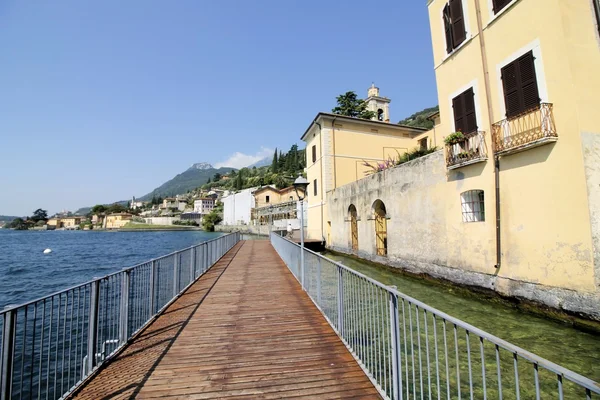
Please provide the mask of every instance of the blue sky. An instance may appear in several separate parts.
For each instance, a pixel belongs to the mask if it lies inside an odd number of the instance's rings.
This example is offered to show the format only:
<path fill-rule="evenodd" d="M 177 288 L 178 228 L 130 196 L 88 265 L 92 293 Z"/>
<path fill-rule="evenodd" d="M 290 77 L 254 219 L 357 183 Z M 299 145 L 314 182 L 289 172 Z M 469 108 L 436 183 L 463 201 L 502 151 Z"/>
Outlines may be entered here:
<path fill-rule="evenodd" d="M 0 214 L 27 215 L 40 206 L 51 212 L 141 196 L 197 162 L 206 161 L 216 165 L 247 163 L 277 147 L 287 149 L 296 142 L 318 111 L 330 111 L 338 94 L 354 89 L 363 99 L 372 81 L 381 88 L 381 95 L 391 98 L 391 118 L 395 122 L 420 109 L 437 104 L 430 35 L 425 2 L 412 0 L 368 2 L 299 0 L 215 1 L 194 0 L 186 1 L 112 0 L 91 2 L 78 0 L 50 2 L 3 0 L 0 8 Z"/>

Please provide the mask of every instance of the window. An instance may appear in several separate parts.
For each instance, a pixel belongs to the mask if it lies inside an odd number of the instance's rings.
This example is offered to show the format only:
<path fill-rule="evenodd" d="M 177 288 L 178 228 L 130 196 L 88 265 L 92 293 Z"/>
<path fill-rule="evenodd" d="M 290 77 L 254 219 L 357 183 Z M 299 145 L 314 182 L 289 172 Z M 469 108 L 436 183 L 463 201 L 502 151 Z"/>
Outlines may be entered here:
<path fill-rule="evenodd" d="M 312 161 L 313 163 L 316 162 L 316 145 L 313 145 L 312 148 Z"/>
<path fill-rule="evenodd" d="M 475 108 L 474 93 L 473 88 L 470 88 L 452 100 L 452 105 L 454 113 L 455 131 L 459 131 L 466 134 L 477 130 L 477 125 Z"/>
<path fill-rule="evenodd" d="M 270 196 L 268 195 L 266 196 L 265 197 L 265 202 L 268 203 L 269 203 L 270 199 Z"/>
<path fill-rule="evenodd" d="M 497 14 L 510 3 L 511 3 L 512 0 L 492 0 L 494 14 Z"/>
<path fill-rule="evenodd" d="M 313 190 L 314 196 L 317 196 L 317 182 L 316 178 L 313 182 Z"/>
<path fill-rule="evenodd" d="M 420 150 L 424 151 L 428 149 L 428 138 L 424 138 L 420 140 L 419 139 L 419 144 Z"/>
<path fill-rule="evenodd" d="M 294 200 L 294 197 L 293 196 L 289 196 L 289 200 L 292 201 Z"/>
<path fill-rule="evenodd" d="M 484 195 L 484 191 L 480 190 L 472 190 L 461 193 L 462 218 L 463 222 L 476 222 L 485 221 Z"/>
<path fill-rule="evenodd" d="M 382 109 L 378 109 L 377 112 L 377 120 L 379 121 L 383 121 L 384 119 L 384 111 Z"/>
<path fill-rule="evenodd" d="M 466 37 L 465 24 L 462 4 L 462 0 L 450 0 L 443 9 L 443 18 L 446 41 L 446 48 L 448 55 L 461 44 L 465 41 Z"/>
<path fill-rule="evenodd" d="M 508 118 L 514 117 L 527 111 L 538 107 L 540 103 L 540 99 L 534 62 L 535 59 L 531 50 L 516 60 L 501 69 L 501 74 L 506 112 Z"/>

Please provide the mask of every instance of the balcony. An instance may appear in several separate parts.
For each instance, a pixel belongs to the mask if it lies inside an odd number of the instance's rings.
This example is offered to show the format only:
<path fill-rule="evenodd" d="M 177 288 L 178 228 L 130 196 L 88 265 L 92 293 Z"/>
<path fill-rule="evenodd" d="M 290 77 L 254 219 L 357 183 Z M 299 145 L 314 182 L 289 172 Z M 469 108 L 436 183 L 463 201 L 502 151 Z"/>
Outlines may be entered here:
<path fill-rule="evenodd" d="M 553 105 L 549 103 L 541 103 L 540 106 L 526 111 L 516 116 L 502 120 L 492 125 L 492 143 L 495 155 L 506 155 L 515 153 L 556 141 L 558 139 L 553 116 Z"/>
<path fill-rule="evenodd" d="M 485 143 L 485 132 L 481 131 L 475 131 L 475 132 L 464 134 L 464 138 L 454 142 L 446 144 L 446 164 L 448 169 L 454 169 L 487 160 L 487 155 Z"/>

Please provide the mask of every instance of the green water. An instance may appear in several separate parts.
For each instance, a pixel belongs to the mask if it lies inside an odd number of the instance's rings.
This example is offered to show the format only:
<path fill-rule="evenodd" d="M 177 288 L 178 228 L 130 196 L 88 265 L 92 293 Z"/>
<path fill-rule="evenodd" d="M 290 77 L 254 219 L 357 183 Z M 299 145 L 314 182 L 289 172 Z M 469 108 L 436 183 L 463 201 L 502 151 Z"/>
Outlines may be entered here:
<path fill-rule="evenodd" d="M 579 330 L 572 325 L 522 311 L 508 302 L 481 294 L 473 293 L 464 289 L 425 280 L 403 274 L 397 271 L 353 258 L 327 252 L 323 254 L 386 285 L 394 285 L 401 292 L 496 336 L 595 381 L 600 383 L 600 335 Z M 509 353 L 503 361 L 503 381 L 514 374 L 511 355 Z M 549 376 L 549 393 L 555 391 L 556 377 Z M 471 346 L 473 352 L 479 351 L 477 342 Z M 533 375 L 532 370 L 523 370 L 526 376 Z M 523 391 L 520 398 L 530 398 Z M 555 396 L 545 396 L 541 398 L 554 398 Z M 492 348 L 490 356 L 494 357 Z M 541 375 L 550 373 L 543 371 Z"/>

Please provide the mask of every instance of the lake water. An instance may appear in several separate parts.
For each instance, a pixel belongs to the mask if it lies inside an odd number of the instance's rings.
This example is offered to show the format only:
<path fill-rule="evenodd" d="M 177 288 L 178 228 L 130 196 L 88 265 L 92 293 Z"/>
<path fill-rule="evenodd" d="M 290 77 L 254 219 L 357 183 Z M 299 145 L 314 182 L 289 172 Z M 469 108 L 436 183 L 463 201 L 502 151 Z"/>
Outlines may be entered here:
<path fill-rule="evenodd" d="M 89 280 L 189 246 L 218 237 L 220 233 L 197 231 L 110 232 L 92 231 L 17 231 L 0 229 L 0 310 L 10 304 L 19 304 Z M 53 249 L 51 254 L 42 254 L 45 248 Z"/>

